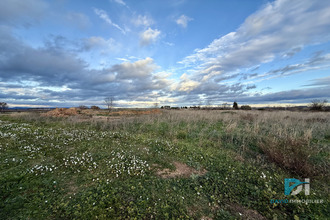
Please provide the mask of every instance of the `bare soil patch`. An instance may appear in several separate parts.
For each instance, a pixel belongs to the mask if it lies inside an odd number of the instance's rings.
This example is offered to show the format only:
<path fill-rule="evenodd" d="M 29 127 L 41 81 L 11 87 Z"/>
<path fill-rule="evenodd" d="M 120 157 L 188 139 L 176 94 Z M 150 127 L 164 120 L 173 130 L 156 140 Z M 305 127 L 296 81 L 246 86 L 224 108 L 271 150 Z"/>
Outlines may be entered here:
<path fill-rule="evenodd" d="M 169 178 L 180 177 L 184 177 L 186 178 L 191 176 L 192 174 L 197 175 L 204 175 L 207 171 L 204 169 L 197 170 L 183 163 L 179 162 L 173 162 L 173 166 L 174 165 L 176 169 L 173 171 L 167 168 L 165 169 L 159 170 L 156 172 L 158 176 L 162 177 L 163 178 Z"/>
<path fill-rule="evenodd" d="M 229 208 L 232 212 L 237 213 L 239 213 L 242 219 L 247 220 L 264 220 L 268 219 L 266 218 L 256 211 L 257 210 L 248 209 L 238 204 L 231 204 L 230 208 Z"/>

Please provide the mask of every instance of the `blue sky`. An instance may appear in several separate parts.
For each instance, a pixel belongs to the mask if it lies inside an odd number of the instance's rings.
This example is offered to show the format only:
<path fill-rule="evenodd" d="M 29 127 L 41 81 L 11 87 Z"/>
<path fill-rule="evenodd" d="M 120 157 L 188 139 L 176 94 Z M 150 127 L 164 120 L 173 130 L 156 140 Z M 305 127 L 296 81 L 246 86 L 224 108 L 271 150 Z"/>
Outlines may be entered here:
<path fill-rule="evenodd" d="M 1 0 L 0 6 L 0 101 L 6 102 L 11 106 L 50 106 L 54 107 L 88 105 L 103 105 L 105 97 L 113 96 L 118 107 L 149 107 L 156 103 L 160 105 L 187 106 L 207 103 L 214 105 L 236 101 L 240 104 L 271 105 L 280 104 L 289 105 L 309 103 L 312 99 L 330 99 L 330 1 L 284 0 L 273 1 L 261 0 L 246 1 L 242 0 L 225 1 L 219 0 L 109 0 L 89 1 L 67 0 Z"/>

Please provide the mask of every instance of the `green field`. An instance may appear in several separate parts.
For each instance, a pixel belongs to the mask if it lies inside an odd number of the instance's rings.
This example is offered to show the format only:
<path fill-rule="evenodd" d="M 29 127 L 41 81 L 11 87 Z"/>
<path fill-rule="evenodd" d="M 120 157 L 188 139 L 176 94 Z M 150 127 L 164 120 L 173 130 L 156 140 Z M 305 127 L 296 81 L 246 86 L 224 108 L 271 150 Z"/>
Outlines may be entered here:
<path fill-rule="evenodd" d="M 64 118 L 43 117 L 36 113 L 22 114 L 0 114 L 0 219 L 327 219 L 330 215 L 329 199 L 330 131 L 330 113 L 308 112 L 221 111 L 173 110 L 155 114 L 136 116 L 123 116 L 119 118 L 106 120 L 81 115 Z M 284 178 L 310 179 L 311 195 L 306 195 L 302 192 L 295 196 L 284 196 Z M 270 203 L 275 199 L 304 199 L 315 200 L 322 199 L 324 203 L 312 203 L 308 204 L 290 203 L 286 204 Z"/>

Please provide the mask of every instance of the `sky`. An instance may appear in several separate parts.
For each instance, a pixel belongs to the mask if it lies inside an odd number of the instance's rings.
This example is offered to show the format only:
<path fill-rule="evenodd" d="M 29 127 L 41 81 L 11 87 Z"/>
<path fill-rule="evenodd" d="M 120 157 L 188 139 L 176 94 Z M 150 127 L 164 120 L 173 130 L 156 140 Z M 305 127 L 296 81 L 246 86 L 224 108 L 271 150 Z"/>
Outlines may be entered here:
<path fill-rule="evenodd" d="M 160 106 L 167 105 L 174 106 L 219 105 L 236 101 L 240 105 L 275 105 L 279 104 L 292 105 L 306 104 L 316 99 L 330 99 L 330 1 L 318 0 L 169 0 L 103 0 L 91 1 L 69 0 L 0 0 L 0 101 L 8 103 L 9 107 L 67 107 L 85 105 L 97 105 L 104 108 L 104 98 L 112 97 L 117 107 L 152 107 L 156 102 Z"/>

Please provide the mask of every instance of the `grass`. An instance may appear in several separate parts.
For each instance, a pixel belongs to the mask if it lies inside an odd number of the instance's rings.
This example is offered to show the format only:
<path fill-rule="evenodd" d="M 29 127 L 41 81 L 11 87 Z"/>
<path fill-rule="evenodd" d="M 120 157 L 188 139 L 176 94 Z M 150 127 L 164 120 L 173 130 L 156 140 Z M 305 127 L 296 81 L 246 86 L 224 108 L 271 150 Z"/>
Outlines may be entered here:
<path fill-rule="evenodd" d="M 102 120 L 77 116 L 65 118 L 42 117 L 38 114 L 8 115 L 0 115 L 0 219 L 153 219 L 320 219 L 325 219 L 330 215 L 328 204 L 329 197 L 328 188 L 329 177 L 330 113 L 233 111 L 182 111 L 165 111 L 161 114 L 142 115 L 133 117 L 121 116 L 119 120 Z M 284 178 L 311 178 L 311 195 L 306 196 L 302 193 L 295 196 L 284 196 Z M 324 199 L 323 204 L 272 204 L 271 199 Z M 176 164 L 185 164 L 197 172 L 181 176 L 159 175 L 160 171 L 180 173 Z"/>

